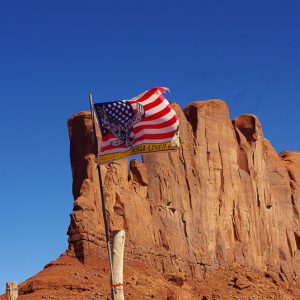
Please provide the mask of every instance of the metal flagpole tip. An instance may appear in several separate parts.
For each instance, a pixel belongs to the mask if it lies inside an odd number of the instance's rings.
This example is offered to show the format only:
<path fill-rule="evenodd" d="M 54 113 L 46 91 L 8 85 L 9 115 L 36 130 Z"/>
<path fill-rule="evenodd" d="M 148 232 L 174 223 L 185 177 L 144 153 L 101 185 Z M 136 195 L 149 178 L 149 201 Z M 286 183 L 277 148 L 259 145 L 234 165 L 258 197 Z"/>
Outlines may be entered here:
<path fill-rule="evenodd" d="M 89 93 L 89 98 L 91 104 L 93 102 L 92 93 Z"/>

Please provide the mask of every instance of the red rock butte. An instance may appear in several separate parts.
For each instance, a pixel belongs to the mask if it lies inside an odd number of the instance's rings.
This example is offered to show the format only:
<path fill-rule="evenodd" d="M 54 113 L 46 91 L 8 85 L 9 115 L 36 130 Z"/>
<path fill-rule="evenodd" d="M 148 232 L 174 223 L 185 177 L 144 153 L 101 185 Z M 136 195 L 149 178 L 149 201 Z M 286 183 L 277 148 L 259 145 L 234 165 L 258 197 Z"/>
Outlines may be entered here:
<path fill-rule="evenodd" d="M 208 100 L 191 103 L 182 110 L 178 105 L 173 104 L 180 120 L 181 148 L 178 152 L 142 155 L 143 162 L 136 160 L 120 160 L 101 167 L 103 174 L 106 204 L 110 230 L 126 229 L 125 261 L 125 299 L 207 299 L 300 299 L 300 153 L 285 151 L 278 155 L 268 140 L 264 138 L 261 124 L 255 115 L 247 114 L 230 121 L 228 108 L 225 102 L 220 100 Z M 93 152 L 93 133 L 90 112 L 81 112 L 72 116 L 68 121 L 74 202 L 68 233 L 69 248 L 56 260 L 50 263 L 39 273 L 20 285 L 20 299 L 109 299 L 110 291 L 108 265 L 99 189 L 97 169 Z"/>

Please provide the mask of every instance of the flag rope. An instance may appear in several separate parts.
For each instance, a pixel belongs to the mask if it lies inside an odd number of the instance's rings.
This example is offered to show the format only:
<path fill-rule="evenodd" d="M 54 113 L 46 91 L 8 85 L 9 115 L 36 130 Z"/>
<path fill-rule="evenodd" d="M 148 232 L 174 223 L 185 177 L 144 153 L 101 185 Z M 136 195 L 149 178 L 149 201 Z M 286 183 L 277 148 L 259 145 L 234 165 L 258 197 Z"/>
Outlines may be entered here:
<path fill-rule="evenodd" d="M 99 179 L 100 191 L 101 195 L 102 209 L 103 217 L 105 228 L 106 242 L 108 254 L 110 270 L 111 290 L 112 300 L 116 299 L 115 298 L 114 280 L 112 264 L 112 257 L 110 239 L 108 222 L 107 221 L 107 217 L 105 203 L 105 198 L 104 194 L 102 178 L 100 165 L 98 162 L 98 143 L 96 133 L 95 123 L 94 112 L 92 96 L 90 93 L 89 97 L 90 103 L 90 107 L 92 120 L 94 139 L 95 154 L 96 158 L 98 175 Z"/>

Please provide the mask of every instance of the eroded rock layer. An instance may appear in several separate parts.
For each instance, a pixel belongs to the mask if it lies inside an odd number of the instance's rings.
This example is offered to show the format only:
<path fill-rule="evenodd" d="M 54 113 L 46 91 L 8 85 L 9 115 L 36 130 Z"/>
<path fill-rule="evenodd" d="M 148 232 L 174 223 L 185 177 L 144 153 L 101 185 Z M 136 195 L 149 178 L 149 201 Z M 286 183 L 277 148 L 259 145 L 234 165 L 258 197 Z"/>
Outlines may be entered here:
<path fill-rule="evenodd" d="M 180 119 L 180 130 L 182 148 L 177 152 L 143 156 L 143 162 L 135 160 L 130 162 L 129 169 L 127 160 L 121 160 L 102 167 L 108 216 L 111 230 L 124 228 L 127 232 L 126 251 L 126 260 L 135 261 L 144 261 L 159 271 L 168 274 L 184 274 L 187 278 L 202 279 L 210 269 L 230 263 L 238 264 L 275 272 L 281 276 L 282 280 L 297 281 L 300 275 L 300 227 L 299 223 L 300 153 L 286 152 L 278 155 L 269 142 L 264 138 L 260 122 L 255 115 L 243 115 L 231 121 L 226 102 L 218 100 L 209 100 L 191 103 L 183 111 L 175 103 L 174 106 Z M 80 113 L 73 116 L 68 122 L 71 142 L 71 159 L 73 175 L 74 209 L 71 215 L 71 223 L 68 231 L 70 248 L 80 260 L 86 263 L 93 262 L 103 254 L 103 246 L 104 236 L 97 170 L 93 150 L 92 125 L 89 113 Z"/>

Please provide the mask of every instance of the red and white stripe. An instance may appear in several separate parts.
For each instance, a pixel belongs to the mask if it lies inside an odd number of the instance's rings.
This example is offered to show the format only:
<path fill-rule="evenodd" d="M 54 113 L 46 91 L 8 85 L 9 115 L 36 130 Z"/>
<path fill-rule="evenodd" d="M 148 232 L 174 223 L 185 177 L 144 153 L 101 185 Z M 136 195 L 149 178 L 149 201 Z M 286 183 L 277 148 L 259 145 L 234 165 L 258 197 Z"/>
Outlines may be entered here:
<path fill-rule="evenodd" d="M 137 146 L 141 144 L 153 143 L 162 143 L 171 141 L 175 134 L 178 128 L 179 122 L 175 112 L 168 101 L 164 98 L 163 93 L 169 89 L 166 88 L 158 87 L 149 90 L 138 96 L 130 100 L 126 100 L 132 105 L 134 112 L 136 112 L 136 103 L 139 103 L 143 105 L 145 112 L 145 116 L 142 121 L 134 125 L 132 131 L 136 135 L 132 146 Z M 125 151 L 130 150 L 125 145 L 115 146 L 111 145 L 111 142 L 118 139 L 110 133 L 102 137 L 100 155 Z"/>

